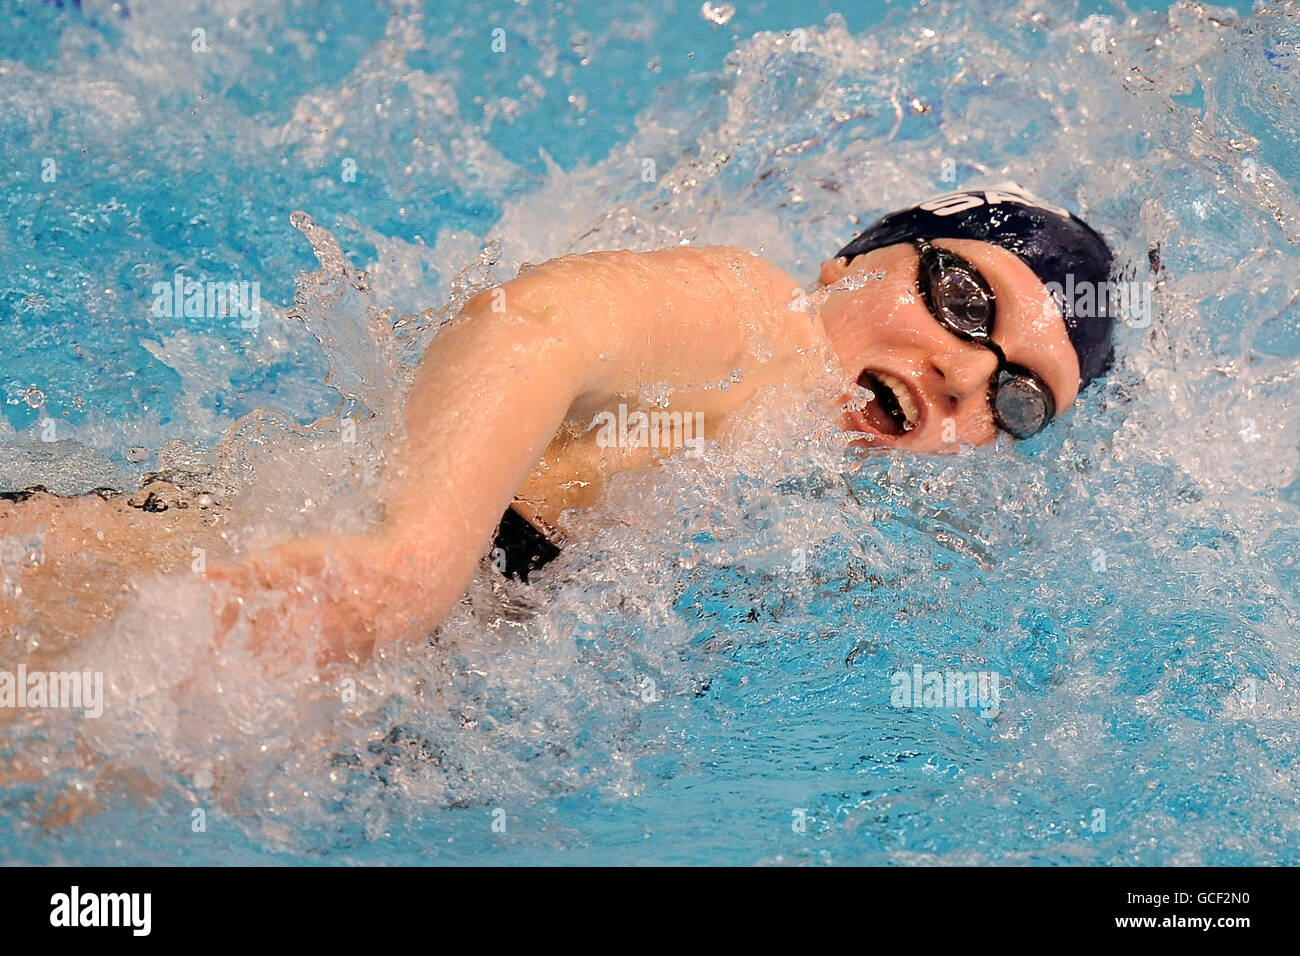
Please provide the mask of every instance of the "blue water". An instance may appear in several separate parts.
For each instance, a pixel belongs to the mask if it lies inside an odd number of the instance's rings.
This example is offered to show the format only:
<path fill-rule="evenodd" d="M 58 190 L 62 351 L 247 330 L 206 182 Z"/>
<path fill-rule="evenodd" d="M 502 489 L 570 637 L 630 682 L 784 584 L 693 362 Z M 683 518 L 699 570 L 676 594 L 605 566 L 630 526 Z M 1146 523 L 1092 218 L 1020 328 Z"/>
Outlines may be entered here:
<path fill-rule="evenodd" d="M 47 780 L 0 790 L 0 860 L 50 862 L 1299 863 L 1295 709 L 1300 641 L 1300 311 L 1297 293 L 1300 6 L 1082 3 L 752 3 L 717 25 L 690 2 L 650 10 L 600 3 L 0 3 L 0 236 L 5 483 L 126 484 L 154 466 L 169 439 L 210 451 L 243 414 L 271 408 L 303 426 L 350 403 L 392 413 L 366 369 L 386 366 L 346 324 L 358 307 L 413 316 L 465 292 L 454 278 L 500 239 L 477 281 L 505 280 L 520 263 L 585 249 L 728 241 L 762 253 L 802 278 L 869 217 L 957 184 L 1012 178 L 1086 214 L 1116 244 L 1127 275 L 1155 284 L 1153 320 L 1120 329 L 1120 368 L 1065 421 L 1034 441 L 938 459 L 845 456 L 806 411 L 774 404 L 727 448 L 614 484 L 603 508 L 575 520 L 578 542 L 529 589 L 500 594 L 485 575 L 439 637 L 354 675 L 359 701 L 343 711 L 321 688 L 264 685 L 230 661 L 219 700 L 204 662 L 161 622 L 185 609 L 153 590 L 95 652 L 133 671 L 115 712 L 93 727 L 44 727 L 11 746 L 53 748 L 80 733 L 109 764 L 149 780 L 147 800 L 57 756 Z M 1000 712 L 892 707 L 890 675 L 917 665 L 1000 674 Z M 155 316 L 151 288 L 180 270 L 197 278 L 261 283 L 261 321 Z M 338 269 L 289 219 L 299 209 L 332 234 L 371 287 L 339 304 L 311 274 Z M 288 514 L 322 479 L 297 469 L 293 427 L 259 447 Z M 52 831 L 32 811 L 39 798 L 70 784 L 94 791 L 101 812 Z M 62 464 L 38 437 L 52 418 Z"/>

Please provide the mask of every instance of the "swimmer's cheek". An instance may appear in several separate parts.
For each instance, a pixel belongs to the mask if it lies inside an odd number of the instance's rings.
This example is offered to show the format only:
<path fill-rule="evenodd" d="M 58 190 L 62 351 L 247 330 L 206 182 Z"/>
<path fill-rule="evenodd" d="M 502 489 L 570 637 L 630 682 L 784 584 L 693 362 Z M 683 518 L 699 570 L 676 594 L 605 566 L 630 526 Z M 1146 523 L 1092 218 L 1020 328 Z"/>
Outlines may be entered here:
<path fill-rule="evenodd" d="M 954 454 L 966 448 L 988 445 L 996 441 L 998 432 L 987 409 L 966 409 L 953 411 L 931 408 L 926 413 L 927 421 L 922 429 L 888 443 L 915 452 L 927 454 Z"/>

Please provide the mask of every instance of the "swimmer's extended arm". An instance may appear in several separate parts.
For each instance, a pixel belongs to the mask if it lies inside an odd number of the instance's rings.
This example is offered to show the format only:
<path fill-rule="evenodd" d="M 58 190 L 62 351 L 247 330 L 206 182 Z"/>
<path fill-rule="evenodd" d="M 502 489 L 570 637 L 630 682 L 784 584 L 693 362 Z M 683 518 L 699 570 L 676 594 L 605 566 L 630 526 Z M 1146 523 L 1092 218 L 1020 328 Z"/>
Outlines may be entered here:
<path fill-rule="evenodd" d="M 391 457 L 385 473 L 386 519 L 382 530 L 360 538 L 289 542 L 262 566 L 272 580 L 288 564 L 302 571 L 335 570 L 342 588 L 332 589 L 323 624 L 345 651 L 363 653 L 404 633 L 433 630 L 463 595 L 505 509 L 565 419 L 587 422 L 598 411 L 650 384 L 672 395 L 672 409 L 701 414 L 716 423 L 760 388 L 791 377 L 791 366 L 813 341 L 808 313 L 788 310 L 796 285 L 789 275 L 738 248 L 670 248 L 651 253 L 607 252 L 555 259 L 471 300 L 458 319 L 440 333 L 424 359 L 406 403 L 406 441 Z"/>

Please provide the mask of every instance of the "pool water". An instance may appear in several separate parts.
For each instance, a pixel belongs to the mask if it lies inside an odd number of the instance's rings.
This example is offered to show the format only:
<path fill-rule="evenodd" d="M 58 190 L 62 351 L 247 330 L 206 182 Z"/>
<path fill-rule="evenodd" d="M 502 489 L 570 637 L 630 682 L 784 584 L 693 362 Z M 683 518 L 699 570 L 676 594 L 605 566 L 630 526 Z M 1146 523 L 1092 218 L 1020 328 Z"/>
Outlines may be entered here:
<path fill-rule="evenodd" d="M 0 0 L 0 258 L 1 487 L 127 486 L 158 466 L 210 469 L 227 487 L 250 542 L 281 529 L 361 522 L 374 504 L 377 437 L 400 408 L 403 382 L 457 303 L 529 262 L 590 249 L 739 244 L 810 280 L 820 262 L 874 216 L 950 188 L 1010 179 L 1084 214 L 1116 246 L 1126 279 L 1150 285 L 1153 309 L 1118 329 L 1119 367 L 1043 436 L 946 457 L 854 456 L 798 395 L 767 395 L 722 446 L 614 481 L 601 507 L 572 519 L 575 544 L 525 588 L 482 574 L 441 632 L 353 673 L 268 675 L 236 652 L 211 659 L 196 580 L 140 580 L 128 610 L 89 645 L 79 666 L 104 669 L 111 686 L 103 718 L 37 720 L 8 730 L 0 754 L 43 753 L 48 777 L 0 788 L 0 861 L 54 863 L 834 863 L 1239 864 L 1300 862 L 1296 716 L 1300 646 L 1300 140 L 1300 6 L 1048 2 L 671 4 L 654 9 L 603 3 L 20 2 Z M 996 707 L 899 706 L 899 673 L 995 675 Z M 187 316 L 155 305 L 178 271 L 200 282 L 258 283 L 258 308 Z M 33 808 L 69 787 L 92 796 L 98 813 L 48 828 Z M 132 786 L 70 756 L 78 739 Z M 351 420 L 362 437 L 344 453 L 329 437 Z"/>

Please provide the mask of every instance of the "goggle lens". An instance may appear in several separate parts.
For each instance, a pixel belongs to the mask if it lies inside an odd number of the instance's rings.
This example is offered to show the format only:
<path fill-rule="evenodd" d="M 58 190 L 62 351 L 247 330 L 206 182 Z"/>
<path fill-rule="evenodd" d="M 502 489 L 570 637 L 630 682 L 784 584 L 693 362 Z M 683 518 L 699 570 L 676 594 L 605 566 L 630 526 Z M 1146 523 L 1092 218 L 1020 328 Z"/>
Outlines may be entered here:
<path fill-rule="evenodd" d="M 998 374 L 992 396 L 993 410 L 996 424 L 1017 439 L 1027 438 L 1044 428 L 1055 414 L 1054 402 L 1050 392 L 1028 373 L 1020 373 L 1004 368 Z"/>
<path fill-rule="evenodd" d="M 991 339 L 995 315 L 995 296 L 985 280 L 972 265 L 955 253 L 932 246 L 925 240 L 915 240 L 922 261 L 918 277 L 923 298 L 936 320 L 959 337 L 984 345 L 996 354 L 999 364 L 998 371 L 991 383 L 990 401 L 996 425 L 1017 439 L 1027 438 L 1045 427 L 1055 415 L 1055 404 L 1051 392 L 1038 376 L 1028 369 L 1007 362 L 1001 351 Z"/>
<path fill-rule="evenodd" d="M 985 289 L 971 274 L 963 271 L 952 270 L 944 273 L 931 284 L 932 300 L 948 324 L 966 335 L 982 337 L 989 333 L 993 315 L 993 304 Z"/>

